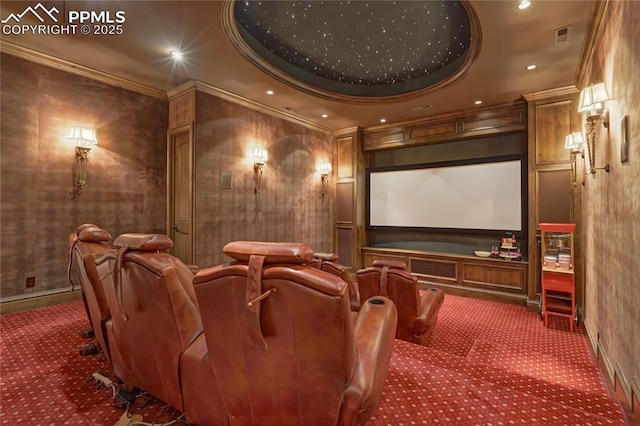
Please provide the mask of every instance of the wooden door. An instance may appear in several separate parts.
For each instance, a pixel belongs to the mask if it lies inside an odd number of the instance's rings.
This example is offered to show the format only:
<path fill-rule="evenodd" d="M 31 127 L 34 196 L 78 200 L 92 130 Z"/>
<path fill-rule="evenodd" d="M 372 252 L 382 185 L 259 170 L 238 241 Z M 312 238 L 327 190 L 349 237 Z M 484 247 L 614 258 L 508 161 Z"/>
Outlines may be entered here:
<path fill-rule="evenodd" d="M 168 131 L 168 165 L 167 169 L 168 183 L 167 233 L 174 243 L 174 248 L 169 252 L 187 264 L 192 264 L 194 256 L 193 211 L 194 200 L 193 189 L 193 125 L 188 125 L 177 128 Z"/>

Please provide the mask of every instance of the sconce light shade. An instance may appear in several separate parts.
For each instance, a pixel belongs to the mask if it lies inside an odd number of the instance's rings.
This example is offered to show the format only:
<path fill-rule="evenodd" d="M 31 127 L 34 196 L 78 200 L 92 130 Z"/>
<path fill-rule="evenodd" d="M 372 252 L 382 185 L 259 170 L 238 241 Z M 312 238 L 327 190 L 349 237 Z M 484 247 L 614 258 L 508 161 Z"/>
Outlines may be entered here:
<path fill-rule="evenodd" d="M 86 183 L 87 172 L 88 154 L 92 147 L 97 144 L 95 132 L 93 129 L 85 128 L 78 126 L 72 126 L 68 135 L 68 140 L 72 142 L 76 147 L 76 187 L 74 196 L 81 194 Z"/>
<path fill-rule="evenodd" d="M 94 129 L 85 128 L 78 126 L 72 126 L 69 132 L 68 139 L 70 141 L 77 147 L 81 148 L 92 149 L 93 145 L 97 145 L 97 141 Z"/>
<path fill-rule="evenodd" d="M 255 180 L 254 193 L 259 194 L 261 190 L 261 181 L 264 165 L 268 159 L 268 153 L 266 149 L 262 148 L 256 148 L 254 151 L 252 156 L 254 160 L 254 182 Z"/>
<path fill-rule="evenodd" d="M 602 104 L 610 99 L 609 95 L 603 82 L 595 84 L 592 84 L 581 90 L 579 103 L 578 112 L 592 111 L 593 113 L 602 108 Z"/>
<path fill-rule="evenodd" d="M 584 138 L 582 132 L 575 132 L 566 136 L 565 141 L 565 148 L 573 153 L 578 153 L 582 151 L 584 143 Z"/>
<path fill-rule="evenodd" d="M 261 164 L 261 165 L 267 162 L 268 158 L 268 153 L 266 149 L 262 148 L 256 148 L 254 151 L 252 156 L 256 164 Z"/>
<path fill-rule="evenodd" d="M 583 147 L 585 142 L 582 132 L 575 132 L 566 136 L 565 141 L 565 149 L 570 150 L 571 169 L 572 181 L 573 185 L 576 185 L 577 169 L 577 155 L 583 151 Z"/>
<path fill-rule="evenodd" d="M 332 173 L 332 167 L 331 163 L 327 162 L 320 163 L 319 170 L 321 174 L 321 175 L 325 176 Z"/>
<path fill-rule="evenodd" d="M 332 164 L 328 162 L 324 162 L 319 164 L 319 169 L 321 176 L 321 181 L 322 195 L 323 197 L 328 194 L 329 184 L 328 180 L 330 175 L 332 171 Z"/>

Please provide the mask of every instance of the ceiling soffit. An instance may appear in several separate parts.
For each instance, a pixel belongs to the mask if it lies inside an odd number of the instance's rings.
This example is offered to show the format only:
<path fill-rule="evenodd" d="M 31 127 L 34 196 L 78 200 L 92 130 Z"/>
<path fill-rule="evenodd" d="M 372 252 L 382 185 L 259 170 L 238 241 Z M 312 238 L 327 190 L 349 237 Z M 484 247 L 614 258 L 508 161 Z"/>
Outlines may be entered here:
<path fill-rule="evenodd" d="M 481 42 L 481 31 L 475 11 L 467 1 L 418 2 L 406 1 L 388 2 L 384 1 L 264 2 L 235 1 L 225 2 L 222 15 L 224 31 L 233 45 L 246 59 L 271 76 L 299 90 L 327 99 L 357 104 L 403 101 L 437 90 L 455 81 L 467 71 L 479 53 Z"/>

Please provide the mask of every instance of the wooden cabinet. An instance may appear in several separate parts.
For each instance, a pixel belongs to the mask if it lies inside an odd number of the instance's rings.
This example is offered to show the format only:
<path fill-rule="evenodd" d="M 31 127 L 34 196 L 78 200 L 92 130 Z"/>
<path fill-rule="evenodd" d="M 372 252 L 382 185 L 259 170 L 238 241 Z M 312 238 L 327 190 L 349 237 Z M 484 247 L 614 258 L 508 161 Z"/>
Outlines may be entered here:
<path fill-rule="evenodd" d="M 548 326 L 549 316 L 555 315 L 568 318 L 570 322 L 570 329 L 573 333 L 576 318 L 575 271 L 574 233 L 576 226 L 571 223 L 541 223 L 539 227 L 541 231 L 541 262 L 542 312 L 545 326 Z"/>
<path fill-rule="evenodd" d="M 408 271 L 417 276 L 419 283 L 425 286 L 431 286 L 440 287 L 448 293 L 522 305 L 526 304 L 527 275 L 528 263 L 524 261 L 516 261 L 488 258 L 483 258 L 471 255 L 402 249 L 371 247 L 362 247 L 363 261 L 365 267 L 371 266 L 375 260 L 392 260 L 404 262 L 407 266 Z"/>

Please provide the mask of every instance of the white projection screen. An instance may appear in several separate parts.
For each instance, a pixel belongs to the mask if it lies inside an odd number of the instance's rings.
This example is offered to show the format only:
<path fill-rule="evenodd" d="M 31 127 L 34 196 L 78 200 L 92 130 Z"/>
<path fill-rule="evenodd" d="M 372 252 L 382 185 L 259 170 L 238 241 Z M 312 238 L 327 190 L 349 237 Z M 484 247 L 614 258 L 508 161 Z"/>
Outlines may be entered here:
<path fill-rule="evenodd" d="M 521 159 L 515 160 L 400 170 L 369 170 L 369 212 L 369 227 L 437 228 L 454 229 L 507 231 L 521 231 L 523 218 L 522 189 L 522 168 Z"/>

